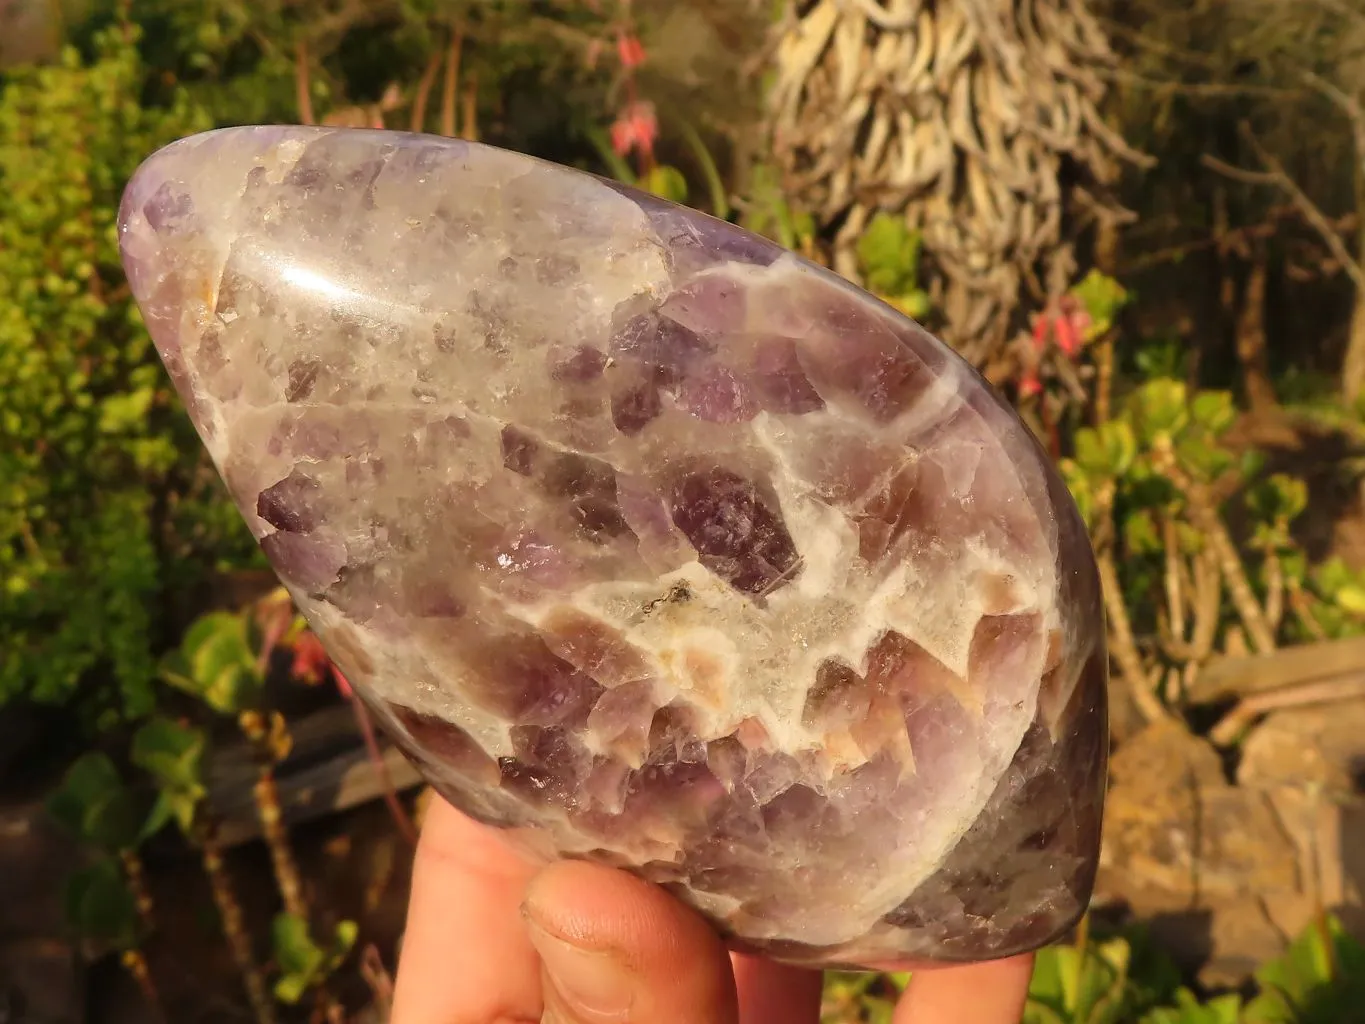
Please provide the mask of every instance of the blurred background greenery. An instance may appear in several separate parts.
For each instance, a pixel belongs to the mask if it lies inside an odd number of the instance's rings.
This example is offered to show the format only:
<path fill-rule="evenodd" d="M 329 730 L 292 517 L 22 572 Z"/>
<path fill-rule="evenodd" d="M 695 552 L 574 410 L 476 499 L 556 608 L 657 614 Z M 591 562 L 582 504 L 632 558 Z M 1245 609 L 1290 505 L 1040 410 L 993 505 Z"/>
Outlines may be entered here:
<path fill-rule="evenodd" d="M 114 225 L 121 189 L 136 164 L 165 141 L 215 125 L 291 122 L 378 126 L 474 138 L 616 177 L 760 231 L 860 282 L 946 337 L 1010 398 L 1064 469 L 1098 550 L 1112 635 L 1115 763 L 1103 865 L 1094 909 L 1073 941 L 1041 954 L 1028 1019 L 1043 1022 L 1349 1021 L 1365 1019 L 1361 786 L 1365 751 L 1365 5 L 1355 0 L 371 0 L 0 0 L 0 810 L 26 837 L 0 850 L 0 897 L 17 924 L 0 932 L 0 1017 L 35 1021 L 384 1019 L 420 785 L 377 736 L 270 574 L 225 495 L 163 373 L 119 270 Z M 826 1019 L 886 1021 L 903 977 L 831 975 Z"/>

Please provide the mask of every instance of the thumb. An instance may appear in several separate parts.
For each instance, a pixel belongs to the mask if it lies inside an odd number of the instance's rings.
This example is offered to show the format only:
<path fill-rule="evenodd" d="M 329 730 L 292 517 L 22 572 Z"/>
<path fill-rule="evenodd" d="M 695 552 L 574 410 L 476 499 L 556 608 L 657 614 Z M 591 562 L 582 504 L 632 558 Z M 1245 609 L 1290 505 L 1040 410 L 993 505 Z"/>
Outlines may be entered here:
<path fill-rule="evenodd" d="M 582 862 L 563 862 L 547 868 L 531 882 L 523 908 L 531 940 L 541 957 L 545 1010 L 543 1024 L 738 1024 L 737 1000 L 731 962 L 721 940 L 699 916 L 659 888 L 619 870 Z"/>

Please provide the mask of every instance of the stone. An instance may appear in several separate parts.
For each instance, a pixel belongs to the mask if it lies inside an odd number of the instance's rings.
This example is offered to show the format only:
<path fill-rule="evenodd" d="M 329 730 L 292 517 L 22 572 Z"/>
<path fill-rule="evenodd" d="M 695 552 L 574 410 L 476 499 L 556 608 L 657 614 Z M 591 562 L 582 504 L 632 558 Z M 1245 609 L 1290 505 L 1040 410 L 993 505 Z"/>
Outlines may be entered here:
<path fill-rule="evenodd" d="M 1247 894 L 1294 890 L 1298 884 L 1298 868 L 1293 846 L 1280 828 L 1272 806 L 1261 792 L 1228 783 L 1217 751 L 1207 741 L 1190 733 L 1180 722 L 1157 722 L 1116 750 L 1112 764 L 1101 865 L 1105 872 L 1127 877 L 1129 883 L 1176 893 L 1191 902 L 1243 897 Z"/>
<path fill-rule="evenodd" d="M 1153 937 L 1204 985 L 1238 987 L 1265 961 L 1282 953 L 1324 907 L 1339 917 L 1350 932 L 1360 935 L 1361 821 L 1359 801 L 1323 788 L 1323 779 L 1344 776 L 1351 748 L 1350 723 L 1360 729 L 1360 718 L 1345 707 L 1276 712 L 1254 731 L 1243 746 L 1235 785 L 1229 782 L 1222 757 L 1210 743 L 1174 721 L 1155 723 L 1116 748 L 1112 761 L 1104 837 L 1094 905 L 1123 908 L 1149 925 Z M 1334 728 L 1332 715 L 1343 719 L 1343 728 Z"/>
<path fill-rule="evenodd" d="M 241 127 L 191 137 L 152 155 L 129 183 L 118 223 L 124 263 L 144 320 L 203 440 L 263 549 L 348 680 L 444 797 L 537 857 L 594 857 L 664 886 L 704 914 L 738 948 L 817 966 L 985 960 L 1034 948 L 1063 933 L 1085 909 L 1095 873 L 1107 755 L 1105 651 L 1097 575 L 1083 523 L 1047 456 L 1011 409 L 963 360 L 916 324 L 834 275 L 734 226 L 581 172 L 465 141 L 360 129 Z"/>
<path fill-rule="evenodd" d="M 1284 930 L 1293 935 L 1308 925 L 1320 905 L 1337 915 L 1349 933 L 1365 942 L 1365 761 L 1365 703 L 1357 701 L 1277 710 L 1254 728 L 1243 743 L 1237 771 L 1238 785 L 1263 794 L 1277 814 L 1281 831 L 1290 838 L 1298 854 L 1302 884 L 1300 893 L 1267 896 L 1270 917 Z"/>

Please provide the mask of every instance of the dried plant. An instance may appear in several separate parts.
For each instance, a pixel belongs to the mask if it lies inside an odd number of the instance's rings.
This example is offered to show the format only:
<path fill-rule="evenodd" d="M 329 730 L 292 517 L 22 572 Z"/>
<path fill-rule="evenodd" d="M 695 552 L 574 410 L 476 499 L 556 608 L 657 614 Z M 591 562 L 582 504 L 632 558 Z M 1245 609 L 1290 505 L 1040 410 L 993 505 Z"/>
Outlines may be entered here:
<path fill-rule="evenodd" d="M 1081 0 L 795 0 L 780 23 L 769 115 L 773 151 L 787 177 L 787 187 L 834 236 L 834 269 L 855 278 L 857 238 L 878 210 L 902 214 L 923 237 L 930 287 L 946 336 L 975 361 L 983 362 L 1021 327 L 1021 302 L 1040 303 L 1065 291 L 1075 273 L 1072 245 L 1082 225 L 1123 214 L 1104 194 L 1122 159 L 1141 160 L 1106 123 L 1101 110 L 1113 57 L 1101 27 Z"/>

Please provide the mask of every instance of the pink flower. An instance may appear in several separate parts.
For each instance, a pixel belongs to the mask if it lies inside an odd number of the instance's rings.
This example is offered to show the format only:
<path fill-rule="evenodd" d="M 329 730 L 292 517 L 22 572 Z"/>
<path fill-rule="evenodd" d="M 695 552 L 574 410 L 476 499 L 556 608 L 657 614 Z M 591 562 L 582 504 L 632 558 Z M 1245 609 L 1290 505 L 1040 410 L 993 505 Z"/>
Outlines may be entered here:
<path fill-rule="evenodd" d="M 642 65 L 646 58 L 646 53 L 640 41 L 634 34 L 622 31 L 617 35 L 617 54 L 623 68 L 630 70 Z"/>
<path fill-rule="evenodd" d="M 622 110 L 611 127 L 611 138 L 613 148 L 618 155 L 624 156 L 637 149 L 643 153 L 651 153 L 658 133 L 657 121 L 653 104 L 641 101 L 637 101 L 629 104 Z"/>
<path fill-rule="evenodd" d="M 1079 355 L 1091 323 L 1091 317 L 1078 300 L 1071 296 L 1065 296 L 1050 305 L 1044 313 L 1035 315 L 1032 319 L 1032 336 L 1035 349 L 1041 352 L 1051 341 L 1068 359 L 1074 359 Z"/>
<path fill-rule="evenodd" d="M 331 665 L 330 659 L 317 636 L 312 631 L 304 631 L 293 644 L 293 656 L 291 664 L 291 675 L 296 679 L 312 684 L 320 682 Z"/>

